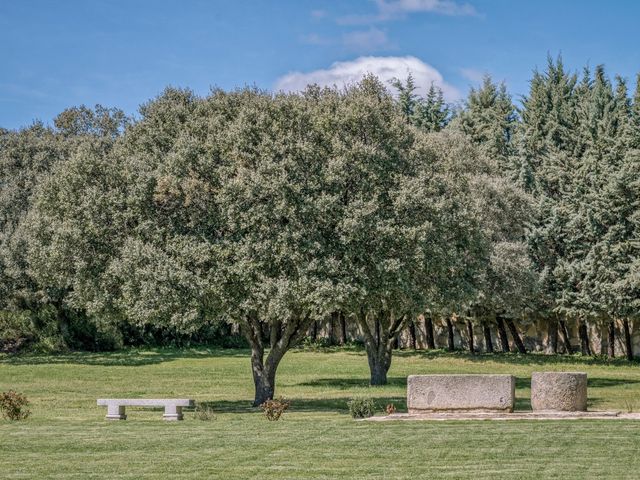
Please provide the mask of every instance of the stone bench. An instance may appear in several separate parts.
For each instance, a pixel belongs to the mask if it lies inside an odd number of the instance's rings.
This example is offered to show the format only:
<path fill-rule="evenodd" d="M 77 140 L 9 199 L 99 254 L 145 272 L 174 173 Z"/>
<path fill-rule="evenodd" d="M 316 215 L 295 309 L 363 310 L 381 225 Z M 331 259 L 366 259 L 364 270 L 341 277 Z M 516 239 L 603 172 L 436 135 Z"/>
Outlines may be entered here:
<path fill-rule="evenodd" d="M 440 374 L 442 375 L 412 375 L 408 377 L 407 386 L 407 406 L 409 414 L 417 414 L 431 412 L 464 411 L 473 412 L 513 412 L 515 400 L 515 376 L 508 375 Z"/>
<path fill-rule="evenodd" d="M 196 403 L 191 399 L 97 399 L 97 406 L 107 406 L 107 412 L 106 419 L 111 420 L 126 420 L 125 408 L 128 406 L 147 407 L 164 407 L 164 412 L 163 419 L 167 421 L 172 421 L 183 420 L 182 407 L 193 407 Z"/>
<path fill-rule="evenodd" d="M 531 378 L 531 402 L 532 410 L 537 411 L 586 411 L 587 407 L 587 374 L 583 372 L 533 372 Z"/>

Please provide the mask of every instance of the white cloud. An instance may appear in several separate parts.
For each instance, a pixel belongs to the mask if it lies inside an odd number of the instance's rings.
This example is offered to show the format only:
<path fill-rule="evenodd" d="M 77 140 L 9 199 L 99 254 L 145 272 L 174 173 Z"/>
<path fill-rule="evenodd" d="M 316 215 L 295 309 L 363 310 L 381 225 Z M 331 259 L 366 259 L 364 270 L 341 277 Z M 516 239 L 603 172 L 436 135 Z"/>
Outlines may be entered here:
<path fill-rule="evenodd" d="M 327 37 L 324 37 L 316 33 L 312 33 L 301 36 L 300 39 L 303 43 L 316 46 L 325 46 L 334 44 L 335 42 L 331 39 Z"/>
<path fill-rule="evenodd" d="M 327 12 L 324 10 L 318 9 L 316 10 L 312 10 L 311 12 L 311 16 L 316 19 L 321 19 L 327 16 Z"/>
<path fill-rule="evenodd" d="M 425 93 L 432 83 L 441 88 L 445 97 L 449 101 L 455 101 L 461 98 L 460 92 L 456 88 L 444 81 L 443 77 L 438 70 L 414 56 L 395 57 L 391 56 L 384 57 L 364 56 L 351 61 L 336 62 L 326 69 L 321 69 L 309 72 L 291 72 L 283 76 L 276 81 L 275 90 L 290 91 L 300 91 L 310 84 L 317 84 L 321 86 L 335 86 L 339 87 L 357 82 L 365 75 L 370 73 L 375 75 L 387 85 L 393 78 L 405 79 L 410 72 L 412 74 L 418 87 L 419 93 Z"/>
<path fill-rule="evenodd" d="M 475 8 L 471 5 L 467 3 L 461 3 L 451 0 L 377 0 L 378 9 L 383 14 L 390 16 L 400 13 L 406 13 L 429 12 L 437 13 L 445 15 L 465 16 L 472 15 L 477 15 Z"/>
<path fill-rule="evenodd" d="M 368 24 L 378 22 L 382 22 L 404 17 L 409 14 L 427 12 L 452 16 L 475 16 L 479 14 L 474 7 L 468 3 L 462 3 L 452 0 L 376 0 L 377 12 L 373 14 L 359 14 L 343 16 L 338 19 L 339 24 L 347 25 Z"/>
<path fill-rule="evenodd" d="M 385 31 L 374 28 L 371 29 L 363 31 L 354 31 L 344 34 L 342 38 L 342 43 L 349 49 L 361 53 L 367 53 L 387 49 L 392 47 Z"/>
<path fill-rule="evenodd" d="M 460 72 L 463 77 L 468 80 L 475 83 L 481 83 L 487 73 L 487 72 L 479 70 L 472 68 L 460 68 Z"/>

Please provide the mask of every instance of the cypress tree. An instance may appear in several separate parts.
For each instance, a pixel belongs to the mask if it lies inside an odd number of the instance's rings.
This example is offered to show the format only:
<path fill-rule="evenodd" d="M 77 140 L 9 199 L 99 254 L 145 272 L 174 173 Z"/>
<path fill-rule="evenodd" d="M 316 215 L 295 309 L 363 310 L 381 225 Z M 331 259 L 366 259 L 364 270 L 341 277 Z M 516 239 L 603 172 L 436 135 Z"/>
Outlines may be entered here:
<path fill-rule="evenodd" d="M 572 265 L 567 259 L 569 245 L 572 241 L 572 223 L 575 219 L 571 197 L 574 190 L 575 172 L 579 162 L 578 152 L 583 148 L 578 118 L 581 107 L 580 96 L 589 91 L 590 76 L 586 73 L 581 83 L 577 85 L 577 75 L 566 72 L 561 57 L 554 60 L 549 56 L 545 72 L 534 71 L 529 94 L 523 100 L 522 123 L 518 137 L 518 146 L 520 179 L 524 188 L 533 193 L 536 199 L 535 218 L 527 237 L 530 255 L 540 275 L 541 293 L 537 299 L 536 310 L 550 318 L 556 313 L 561 314 L 560 325 L 564 327 L 564 319 L 575 318 L 574 313 L 566 308 L 566 297 L 571 290 L 567 266 Z M 567 351 L 571 348 L 566 339 Z M 563 337 L 567 330 L 563 328 Z"/>
<path fill-rule="evenodd" d="M 417 92 L 418 88 L 412 75 L 410 73 L 404 82 L 398 78 L 391 80 L 391 85 L 396 91 L 397 96 L 396 103 L 406 121 L 427 132 L 434 132 L 441 131 L 448 123 L 451 113 L 449 108 L 444 99 L 443 93 L 441 89 L 432 83 L 429 88 L 425 97 L 421 97 Z"/>
<path fill-rule="evenodd" d="M 503 171 L 509 176 L 513 176 L 515 168 L 513 163 L 514 151 L 513 140 L 517 123 L 517 116 L 515 107 L 503 82 L 499 85 L 494 83 L 488 74 L 483 80 L 482 86 L 477 89 L 471 88 L 465 107 L 452 123 L 469 136 L 482 150 L 488 157 L 496 160 Z"/>

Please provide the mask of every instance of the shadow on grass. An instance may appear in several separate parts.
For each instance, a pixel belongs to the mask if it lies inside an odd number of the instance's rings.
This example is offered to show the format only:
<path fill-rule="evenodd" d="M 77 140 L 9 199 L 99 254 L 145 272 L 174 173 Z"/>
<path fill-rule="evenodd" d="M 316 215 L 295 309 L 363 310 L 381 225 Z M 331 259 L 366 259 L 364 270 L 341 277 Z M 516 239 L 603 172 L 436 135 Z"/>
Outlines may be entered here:
<path fill-rule="evenodd" d="M 369 387 L 368 379 L 363 378 L 324 378 L 296 384 L 296 385 L 300 386 L 319 387 L 345 389 L 357 387 Z M 386 386 L 397 386 L 406 387 L 407 381 L 407 377 L 388 377 L 388 382 Z M 516 377 L 516 389 L 530 388 L 531 380 L 529 377 Z"/>
<path fill-rule="evenodd" d="M 74 352 L 59 354 L 30 354 L 6 355 L 0 358 L 0 364 L 19 365 L 66 364 L 104 366 L 141 366 L 158 364 L 183 359 L 202 359 L 210 357 L 239 357 L 248 358 L 250 354 L 249 350 L 241 349 L 197 348 L 191 349 L 132 349 L 113 352 Z"/>
<path fill-rule="evenodd" d="M 640 383 L 640 380 L 633 379 L 619 378 L 614 379 L 612 378 L 588 378 L 587 383 L 589 388 L 601 388 L 614 387 Z"/>
<path fill-rule="evenodd" d="M 631 361 L 621 357 L 610 359 L 604 356 L 584 356 L 580 354 L 569 355 L 555 354 L 547 354 L 536 352 L 531 352 L 526 354 L 514 353 L 478 353 L 472 354 L 466 351 L 458 350 L 452 352 L 440 349 L 430 350 L 407 350 L 395 350 L 393 355 L 400 358 L 417 356 L 425 359 L 448 358 L 453 358 L 462 359 L 473 362 L 485 362 L 490 361 L 507 364 L 520 365 L 540 365 L 563 364 L 580 364 L 592 366 L 625 366 L 640 365 L 640 359 L 635 359 Z"/>
<path fill-rule="evenodd" d="M 338 378 L 324 378 L 312 380 L 305 382 L 295 384 L 299 386 L 318 387 L 340 389 L 348 389 L 360 387 L 369 387 L 369 379 L 364 377 L 358 378 L 347 378 L 342 377 Z M 399 386 L 406 387 L 407 379 L 406 377 L 388 377 L 388 382 L 386 386 Z"/>
<path fill-rule="evenodd" d="M 348 413 L 348 401 L 355 397 L 348 397 L 321 399 L 295 398 L 287 398 L 291 403 L 288 412 L 339 413 Z M 215 412 L 224 413 L 255 413 L 261 411 L 258 407 L 252 407 L 250 400 L 219 400 L 215 401 L 198 401 L 196 406 L 203 407 L 211 407 Z M 374 397 L 376 408 L 379 412 L 383 412 L 386 405 L 392 403 L 400 411 L 406 411 L 406 398 L 395 396 Z"/>

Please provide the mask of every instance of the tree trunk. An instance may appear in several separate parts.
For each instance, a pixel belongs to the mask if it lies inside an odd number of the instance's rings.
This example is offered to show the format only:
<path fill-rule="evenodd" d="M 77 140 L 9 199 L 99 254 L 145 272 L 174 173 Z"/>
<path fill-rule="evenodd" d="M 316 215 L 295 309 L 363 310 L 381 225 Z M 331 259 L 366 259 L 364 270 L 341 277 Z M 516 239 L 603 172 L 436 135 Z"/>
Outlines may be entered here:
<path fill-rule="evenodd" d="M 526 349 L 524 344 L 521 338 L 513 319 L 506 319 L 506 323 L 509 329 L 517 349 L 520 354 L 527 354 Z"/>
<path fill-rule="evenodd" d="M 560 320 L 559 323 L 560 328 L 560 332 L 563 338 L 563 343 L 564 343 L 567 354 L 571 355 L 574 353 L 573 348 L 571 344 L 570 337 L 566 323 L 564 320 Z"/>
<path fill-rule="evenodd" d="M 494 349 L 492 340 L 491 335 L 491 330 L 489 325 L 486 321 L 483 324 L 483 332 L 485 344 L 485 351 L 489 353 L 493 353 Z"/>
<path fill-rule="evenodd" d="M 336 339 L 335 331 L 335 325 L 338 319 L 339 312 L 332 312 L 329 319 L 328 326 L 328 334 L 327 343 L 329 347 L 335 345 L 335 337 Z"/>
<path fill-rule="evenodd" d="M 385 385 L 387 382 L 387 373 L 391 365 L 393 346 L 404 323 L 404 317 L 400 317 L 393 319 L 389 313 L 380 313 L 376 316 L 369 316 L 363 312 L 355 316 L 364 335 L 365 346 L 370 370 L 370 385 Z M 370 321 L 374 324 L 371 329 Z"/>
<path fill-rule="evenodd" d="M 346 318 L 343 312 L 340 312 L 339 316 L 340 330 L 340 345 L 344 345 L 348 342 L 347 341 Z"/>
<path fill-rule="evenodd" d="M 311 336 L 311 338 L 314 343 L 317 341 L 318 331 L 318 321 L 314 321 L 312 325 Z"/>
<path fill-rule="evenodd" d="M 410 344 L 412 349 L 415 350 L 417 349 L 416 328 L 415 322 L 413 320 L 409 322 L 409 327 L 408 325 L 409 330 L 410 340 Z"/>
<path fill-rule="evenodd" d="M 285 353 L 292 347 L 301 340 L 308 330 L 310 323 L 309 317 L 299 318 L 292 318 L 285 322 L 274 322 L 269 325 L 269 352 L 265 359 L 265 350 L 263 336 L 263 326 L 255 315 L 250 315 L 245 318 L 243 331 L 251 347 L 251 362 L 255 391 L 253 406 L 261 406 L 265 401 L 273 399 L 275 392 L 276 370 Z"/>
<path fill-rule="evenodd" d="M 504 319 L 501 314 L 496 314 L 496 322 L 498 330 L 501 345 L 503 353 L 509 353 L 510 351 L 509 343 L 507 334 L 504 322 Z"/>
<path fill-rule="evenodd" d="M 446 319 L 446 323 L 448 335 L 448 350 L 450 351 L 454 351 L 455 349 L 454 334 L 454 328 L 451 320 L 448 316 Z"/>
<path fill-rule="evenodd" d="M 468 336 L 469 338 L 468 349 L 469 347 L 469 352 L 473 354 L 475 353 L 474 342 L 474 334 L 473 325 L 471 321 L 472 320 L 467 320 L 466 323 Z"/>
<path fill-rule="evenodd" d="M 265 365 L 263 361 L 264 350 L 260 348 L 256 348 L 252 345 L 251 363 L 254 382 L 255 392 L 253 407 L 261 406 L 265 401 L 273 399 L 275 391 L 275 379 L 277 363 L 271 362 Z"/>
<path fill-rule="evenodd" d="M 581 351 L 582 355 L 592 355 L 586 322 L 583 320 L 579 320 L 579 335 L 581 343 Z"/>
<path fill-rule="evenodd" d="M 65 343 L 68 346 L 70 338 L 70 323 L 68 318 L 67 313 L 62 305 L 58 304 L 56 307 L 56 314 L 59 331 Z"/>
<path fill-rule="evenodd" d="M 608 344 L 607 353 L 609 358 L 615 358 L 615 324 L 613 320 L 608 323 Z"/>
<path fill-rule="evenodd" d="M 630 328 L 629 324 L 628 319 L 624 318 L 623 321 L 623 329 L 625 345 L 626 355 L 627 360 L 632 361 L 634 358 L 632 343 Z"/>
<path fill-rule="evenodd" d="M 548 353 L 557 354 L 558 352 L 558 322 L 557 318 L 553 318 L 549 320 L 548 327 L 548 344 L 547 349 Z"/>
<path fill-rule="evenodd" d="M 427 348 L 432 350 L 435 349 L 434 332 L 433 321 L 430 315 L 425 318 L 425 322 L 426 338 Z"/>
<path fill-rule="evenodd" d="M 370 385 L 374 386 L 387 384 L 387 374 L 390 367 L 391 359 L 391 353 L 378 353 L 367 349 L 367 354 L 370 371 Z"/>

